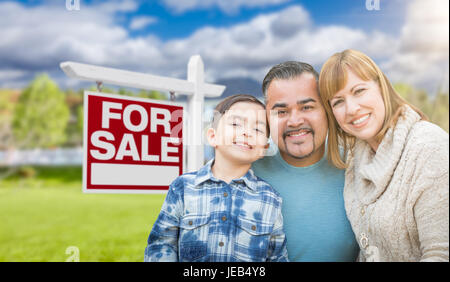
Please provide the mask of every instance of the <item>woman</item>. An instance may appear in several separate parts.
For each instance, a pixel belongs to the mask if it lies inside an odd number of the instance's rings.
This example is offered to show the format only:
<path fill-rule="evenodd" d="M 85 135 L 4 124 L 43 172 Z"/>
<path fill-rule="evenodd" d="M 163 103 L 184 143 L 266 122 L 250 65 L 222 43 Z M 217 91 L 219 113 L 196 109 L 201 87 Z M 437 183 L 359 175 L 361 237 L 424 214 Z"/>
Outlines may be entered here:
<path fill-rule="evenodd" d="M 328 160 L 337 167 L 346 169 L 344 195 L 346 211 L 361 249 L 359 257 L 359 261 L 449 261 L 449 167 L 448 134 L 436 125 L 426 121 L 425 115 L 398 95 L 386 77 L 372 60 L 363 53 L 353 50 L 346 50 L 331 56 L 321 70 L 319 81 L 320 95 L 329 119 Z"/>

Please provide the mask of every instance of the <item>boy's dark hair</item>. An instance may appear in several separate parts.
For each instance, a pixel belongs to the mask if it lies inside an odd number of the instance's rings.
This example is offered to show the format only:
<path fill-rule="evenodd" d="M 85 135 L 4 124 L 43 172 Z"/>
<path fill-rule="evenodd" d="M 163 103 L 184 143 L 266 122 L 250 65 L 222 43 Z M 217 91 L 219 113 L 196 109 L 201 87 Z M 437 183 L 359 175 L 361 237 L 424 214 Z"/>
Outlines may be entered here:
<path fill-rule="evenodd" d="M 227 97 L 218 104 L 216 106 L 214 110 L 213 120 L 212 118 L 211 126 L 215 129 L 217 128 L 219 121 L 226 111 L 230 109 L 233 104 L 240 102 L 247 102 L 254 103 L 261 106 L 265 109 L 265 106 L 263 102 L 262 102 L 254 96 L 246 94 L 238 94 Z M 266 122 L 266 126 L 267 136 L 269 136 L 270 131 L 269 126 L 267 120 Z"/>
<path fill-rule="evenodd" d="M 293 61 L 287 61 L 274 66 L 273 66 L 266 75 L 263 81 L 262 86 L 262 91 L 265 99 L 267 99 L 267 90 L 271 82 L 278 79 L 282 80 L 286 80 L 295 78 L 299 76 L 304 73 L 311 73 L 315 78 L 317 84 L 319 79 L 319 75 L 312 66 L 308 64 L 303 62 Z"/>

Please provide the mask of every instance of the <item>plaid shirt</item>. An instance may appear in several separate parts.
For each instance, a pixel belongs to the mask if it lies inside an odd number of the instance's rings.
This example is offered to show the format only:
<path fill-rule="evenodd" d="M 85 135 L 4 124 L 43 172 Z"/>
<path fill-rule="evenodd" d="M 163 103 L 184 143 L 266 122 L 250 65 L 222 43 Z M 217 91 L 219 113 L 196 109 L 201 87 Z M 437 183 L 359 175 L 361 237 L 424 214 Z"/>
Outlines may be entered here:
<path fill-rule="evenodd" d="M 233 180 L 228 184 L 214 177 L 211 171 L 213 159 L 197 172 L 182 174 L 171 185 L 159 215 L 148 238 L 148 245 L 145 250 L 145 261 L 267 261 L 288 261 L 285 236 L 281 211 L 282 200 L 278 193 L 266 182 L 254 175 L 251 169 L 241 178 Z"/>

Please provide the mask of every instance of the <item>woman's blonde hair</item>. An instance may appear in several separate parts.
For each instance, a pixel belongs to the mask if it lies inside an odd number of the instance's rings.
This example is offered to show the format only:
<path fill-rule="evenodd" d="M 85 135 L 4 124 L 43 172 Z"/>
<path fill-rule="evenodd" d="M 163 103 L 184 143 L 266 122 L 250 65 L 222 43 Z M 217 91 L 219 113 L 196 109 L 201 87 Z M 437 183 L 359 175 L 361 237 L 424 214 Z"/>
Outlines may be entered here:
<path fill-rule="evenodd" d="M 338 168 L 345 169 L 347 165 L 343 159 L 353 147 L 355 142 L 355 137 L 348 134 L 341 129 L 334 116 L 329 102 L 337 92 L 344 88 L 347 82 L 348 74 L 349 69 L 356 75 L 363 80 L 377 82 L 384 102 L 385 110 L 385 114 L 383 126 L 375 138 L 376 142 L 381 142 L 385 134 L 390 127 L 396 124 L 397 120 L 402 114 L 402 106 L 407 104 L 420 115 L 423 119 L 427 119 L 425 115 L 418 109 L 403 99 L 395 90 L 385 75 L 373 61 L 366 55 L 361 52 L 351 49 L 347 49 L 332 56 L 326 61 L 321 70 L 319 78 L 319 90 L 322 103 L 326 111 L 329 125 L 328 142 L 328 152 L 327 157 L 330 162 Z M 342 157 L 339 148 L 340 145 L 344 148 L 344 153 Z"/>

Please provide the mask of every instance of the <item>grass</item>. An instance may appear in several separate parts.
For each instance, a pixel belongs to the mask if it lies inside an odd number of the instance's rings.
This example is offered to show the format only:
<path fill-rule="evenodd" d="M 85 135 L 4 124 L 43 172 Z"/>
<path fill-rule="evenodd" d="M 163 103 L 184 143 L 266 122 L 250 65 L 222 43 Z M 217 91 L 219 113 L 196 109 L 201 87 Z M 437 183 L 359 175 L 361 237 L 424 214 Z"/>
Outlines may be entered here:
<path fill-rule="evenodd" d="M 81 167 L 64 167 L 54 168 L 37 167 L 35 176 L 31 178 L 24 178 L 16 174 L 0 181 L 0 261 L 65 261 L 71 256 L 65 252 L 70 245 L 79 248 L 80 261 L 143 261 L 147 237 L 163 203 L 166 194 L 135 195 L 103 194 L 83 194 L 81 190 Z"/>

